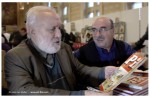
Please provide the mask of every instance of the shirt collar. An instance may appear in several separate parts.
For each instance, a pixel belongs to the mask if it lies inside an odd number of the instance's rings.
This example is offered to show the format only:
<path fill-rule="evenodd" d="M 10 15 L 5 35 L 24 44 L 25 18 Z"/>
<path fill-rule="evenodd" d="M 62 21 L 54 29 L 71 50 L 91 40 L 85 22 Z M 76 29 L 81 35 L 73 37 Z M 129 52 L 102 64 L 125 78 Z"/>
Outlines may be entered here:
<path fill-rule="evenodd" d="M 96 47 L 99 52 L 108 53 L 108 51 L 106 49 L 102 48 L 101 48 L 96 45 Z M 111 47 L 109 52 L 112 52 L 116 47 L 115 41 L 113 39 L 113 43 Z"/>

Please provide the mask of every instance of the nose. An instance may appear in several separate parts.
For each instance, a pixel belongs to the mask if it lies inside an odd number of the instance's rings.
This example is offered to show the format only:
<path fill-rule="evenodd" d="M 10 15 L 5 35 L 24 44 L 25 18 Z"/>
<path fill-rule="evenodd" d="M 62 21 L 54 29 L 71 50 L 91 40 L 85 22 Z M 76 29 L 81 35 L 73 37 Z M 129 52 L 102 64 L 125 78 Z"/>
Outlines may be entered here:
<path fill-rule="evenodd" d="M 56 28 L 55 35 L 55 37 L 61 37 L 61 32 L 59 28 Z"/>
<path fill-rule="evenodd" d="M 98 36 L 102 33 L 98 30 L 96 30 L 95 35 Z"/>

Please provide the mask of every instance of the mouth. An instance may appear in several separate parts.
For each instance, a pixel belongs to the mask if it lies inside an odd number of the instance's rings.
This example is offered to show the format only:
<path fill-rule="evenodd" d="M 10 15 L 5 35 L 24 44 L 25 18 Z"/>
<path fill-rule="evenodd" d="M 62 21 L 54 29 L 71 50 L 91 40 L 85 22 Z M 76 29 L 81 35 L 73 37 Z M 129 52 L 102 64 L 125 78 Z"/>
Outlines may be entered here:
<path fill-rule="evenodd" d="M 60 41 L 57 41 L 53 43 L 60 44 Z"/>
<path fill-rule="evenodd" d="M 103 41 L 105 39 L 97 39 L 97 41 Z"/>
<path fill-rule="evenodd" d="M 56 43 L 59 43 L 61 41 L 56 41 Z"/>
<path fill-rule="evenodd" d="M 97 40 L 98 41 L 104 41 L 105 38 L 103 36 L 97 37 L 96 41 Z"/>

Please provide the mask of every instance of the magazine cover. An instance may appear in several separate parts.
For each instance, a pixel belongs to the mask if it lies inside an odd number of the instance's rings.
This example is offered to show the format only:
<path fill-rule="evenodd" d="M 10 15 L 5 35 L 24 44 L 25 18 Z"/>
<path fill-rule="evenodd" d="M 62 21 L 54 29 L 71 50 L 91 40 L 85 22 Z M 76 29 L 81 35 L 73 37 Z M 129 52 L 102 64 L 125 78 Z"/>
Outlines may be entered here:
<path fill-rule="evenodd" d="M 133 54 L 118 68 L 119 69 L 115 71 L 113 75 L 109 78 L 106 79 L 103 83 L 99 85 L 100 91 L 107 92 L 109 92 L 116 88 L 118 85 L 127 79 L 128 79 L 131 74 L 140 66 L 147 60 L 147 58 L 144 54 L 140 52 L 137 52 Z"/>
<path fill-rule="evenodd" d="M 141 90 L 147 88 L 148 88 L 148 77 L 142 76 L 137 76 L 139 75 L 135 76 L 137 75 L 132 75 L 129 77 L 130 78 L 125 81 L 124 80 L 122 84 L 131 88 L 140 89 Z"/>

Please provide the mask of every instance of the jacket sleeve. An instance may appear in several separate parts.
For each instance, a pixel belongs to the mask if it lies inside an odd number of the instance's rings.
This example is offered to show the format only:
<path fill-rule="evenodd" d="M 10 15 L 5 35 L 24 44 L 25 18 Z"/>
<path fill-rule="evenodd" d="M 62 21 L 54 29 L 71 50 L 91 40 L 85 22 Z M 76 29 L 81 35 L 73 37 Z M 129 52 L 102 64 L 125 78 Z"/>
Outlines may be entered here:
<path fill-rule="evenodd" d="M 145 46 L 144 44 L 143 46 L 143 44 L 145 40 L 148 40 L 148 26 L 147 29 L 144 35 L 136 42 L 135 41 L 135 46 L 132 48 L 135 49 L 136 51 L 139 50 Z"/>
<path fill-rule="evenodd" d="M 101 81 L 103 81 L 105 78 L 105 71 L 104 73 L 105 68 L 103 67 L 99 68 L 101 67 L 90 67 L 86 65 L 81 64 L 75 57 L 72 53 L 71 48 L 67 45 L 66 47 L 68 55 L 69 55 L 70 60 L 72 63 L 71 62 L 72 67 L 75 71 L 77 74 L 78 79 L 88 85 L 91 86 L 97 87 Z"/>
<path fill-rule="evenodd" d="M 42 85 L 41 85 L 42 83 L 38 85 L 36 85 L 40 80 L 40 76 L 35 79 L 34 76 L 37 75 L 33 72 L 36 70 L 32 70 L 33 73 L 31 73 L 25 65 L 21 57 L 18 57 L 21 55 L 18 55 L 16 51 L 10 51 L 6 54 L 5 59 L 5 71 L 6 79 L 8 84 L 9 90 L 9 94 L 18 95 L 75 95 L 73 94 L 78 95 L 82 95 L 85 93 L 82 91 L 70 91 L 58 89 L 53 89 L 45 87 Z"/>

